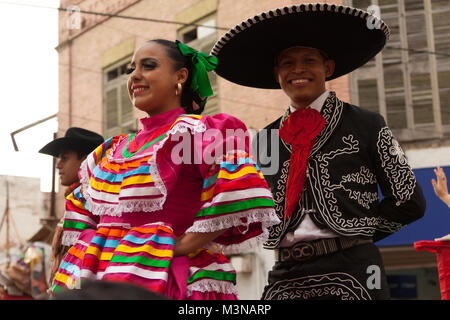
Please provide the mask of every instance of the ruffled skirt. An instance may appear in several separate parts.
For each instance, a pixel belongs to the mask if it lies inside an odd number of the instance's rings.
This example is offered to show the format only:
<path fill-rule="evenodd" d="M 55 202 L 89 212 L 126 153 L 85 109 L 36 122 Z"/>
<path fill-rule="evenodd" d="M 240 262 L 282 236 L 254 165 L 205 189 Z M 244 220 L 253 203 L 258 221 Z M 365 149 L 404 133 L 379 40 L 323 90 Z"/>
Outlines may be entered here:
<path fill-rule="evenodd" d="M 63 260 L 53 281 L 52 290 L 55 294 L 65 289 L 75 289 L 82 288 L 82 279 L 92 279 L 110 281 L 125 281 L 163 295 L 171 299 L 206 300 L 222 300 L 237 299 L 237 291 L 235 287 L 236 275 L 234 268 L 224 254 L 205 249 L 201 249 L 187 256 L 173 257 L 175 237 L 171 228 L 163 223 L 153 223 L 130 229 L 118 226 L 100 227 L 96 230 L 88 229 L 82 232 Z"/>

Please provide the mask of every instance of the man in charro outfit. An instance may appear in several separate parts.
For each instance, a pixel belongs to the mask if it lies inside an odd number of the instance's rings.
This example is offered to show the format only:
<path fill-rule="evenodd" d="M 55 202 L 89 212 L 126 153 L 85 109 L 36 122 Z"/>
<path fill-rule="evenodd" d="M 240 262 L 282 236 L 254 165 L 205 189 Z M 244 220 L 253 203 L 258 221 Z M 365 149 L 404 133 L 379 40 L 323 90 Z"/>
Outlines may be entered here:
<path fill-rule="evenodd" d="M 80 185 L 78 174 L 81 164 L 86 158 L 88 154 L 104 141 L 103 137 L 97 133 L 83 128 L 71 127 L 66 131 L 65 136 L 53 140 L 40 149 L 39 152 L 45 154 L 58 158 L 56 166 L 59 172 L 60 181 L 61 185 L 67 187 L 63 195 L 67 196 Z M 49 280 L 51 284 L 61 262 L 69 248 L 61 244 L 63 218 L 62 216 L 53 233 L 52 244 L 51 263 L 50 276 Z"/>
<path fill-rule="evenodd" d="M 303 4 L 269 11 L 246 20 L 225 34 L 216 44 L 211 53 L 220 60 L 216 73 L 228 80 L 244 86 L 271 89 L 281 88 L 290 99 L 290 105 L 284 115 L 259 132 L 254 140 L 259 164 L 272 191 L 278 216 L 283 222 L 270 228 L 270 236 L 264 247 L 275 250 L 277 261 L 269 275 L 268 283 L 263 292 L 262 299 L 389 299 L 389 290 L 380 253 L 374 243 L 422 217 L 425 211 L 425 199 L 403 152 L 381 115 L 339 100 L 334 92 L 326 91 L 325 82 L 339 77 L 360 67 L 382 50 L 389 36 L 389 28 L 384 22 L 362 10 L 333 4 Z M 383 196 L 379 199 L 378 186 Z"/>

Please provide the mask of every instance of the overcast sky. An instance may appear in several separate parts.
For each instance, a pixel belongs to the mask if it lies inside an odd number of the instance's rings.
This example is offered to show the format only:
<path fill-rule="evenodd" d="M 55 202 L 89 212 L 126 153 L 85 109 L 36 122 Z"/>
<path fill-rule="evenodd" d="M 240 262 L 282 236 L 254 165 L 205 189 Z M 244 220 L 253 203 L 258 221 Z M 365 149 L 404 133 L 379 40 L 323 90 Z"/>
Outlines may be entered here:
<path fill-rule="evenodd" d="M 57 8 L 60 0 L 12 0 L 6 1 L 0 0 L 0 29 L 2 45 L 0 52 L 0 58 L 2 69 L 0 79 L 1 112 L 0 117 L 0 175 L 8 175 L 25 176 L 41 178 L 41 190 L 49 191 L 51 176 L 51 157 L 39 154 L 38 150 L 52 139 L 53 133 L 57 131 L 57 123 L 55 118 L 33 128 L 16 135 L 19 152 L 14 151 L 10 133 L 34 122 L 52 115 L 58 111 L 58 56 L 55 48 L 58 43 L 58 10 L 33 7 L 37 5 Z M 29 4 L 27 6 L 16 4 Z"/>

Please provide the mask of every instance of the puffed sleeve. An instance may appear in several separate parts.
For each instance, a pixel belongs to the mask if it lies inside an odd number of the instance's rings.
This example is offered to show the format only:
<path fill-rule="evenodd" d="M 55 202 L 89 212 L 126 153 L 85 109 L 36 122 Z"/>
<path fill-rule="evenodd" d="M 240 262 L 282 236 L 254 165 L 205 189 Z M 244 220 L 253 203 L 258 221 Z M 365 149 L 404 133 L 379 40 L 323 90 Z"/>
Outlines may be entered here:
<path fill-rule="evenodd" d="M 65 212 L 64 216 L 63 229 L 62 244 L 66 246 L 72 246 L 77 240 L 81 232 L 87 229 L 95 229 L 99 221 L 99 216 L 93 214 L 89 208 L 88 200 L 84 192 L 83 187 L 89 184 L 94 169 L 97 165 L 110 151 L 112 146 L 123 137 L 121 136 L 117 136 L 108 139 L 89 154 L 81 164 L 79 174 L 81 185 L 66 197 Z"/>
<path fill-rule="evenodd" d="M 268 227 L 280 223 L 275 211 L 271 192 L 259 168 L 249 153 L 249 146 L 250 138 L 244 124 L 236 118 L 223 114 L 219 114 L 211 117 L 207 116 L 201 118 L 207 129 L 201 133 L 196 133 L 194 150 L 197 159 L 201 158 L 201 161 L 197 161 L 197 166 L 203 179 L 203 183 L 201 195 L 201 208 L 194 218 L 193 224 L 186 232 L 211 232 L 228 229 L 213 241 L 212 247 L 219 246 L 227 255 L 247 251 L 263 243 L 268 238 Z"/>
<path fill-rule="evenodd" d="M 66 205 L 64 217 L 63 230 L 62 244 L 66 246 L 72 246 L 78 238 L 81 232 L 87 229 L 96 229 L 99 217 L 94 215 L 88 210 L 86 201 L 83 195 L 82 186 L 80 186 L 66 197 Z"/>

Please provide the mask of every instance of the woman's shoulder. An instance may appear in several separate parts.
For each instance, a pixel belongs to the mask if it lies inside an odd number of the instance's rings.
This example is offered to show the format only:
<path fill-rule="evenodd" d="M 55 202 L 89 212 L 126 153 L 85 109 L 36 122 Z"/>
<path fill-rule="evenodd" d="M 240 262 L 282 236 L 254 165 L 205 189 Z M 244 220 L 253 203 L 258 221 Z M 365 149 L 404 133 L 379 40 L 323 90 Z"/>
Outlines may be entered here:
<path fill-rule="evenodd" d="M 98 164 L 101 160 L 102 159 L 109 154 L 112 154 L 115 148 L 117 148 L 118 144 L 130 135 L 121 134 L 120 135 L 114 136 L 108 138 L 101 144 L 94 149 L 87 157 L 87 159 L 91 166 L 94 165 Z"/>
<path fill-rule="evenodd" d="M 102 144 L 97 147 L 93 152 L 98 154 L 100 150 L 103 154 L 104 153 L 108 150 L 115 147 L 118 143 L 129 136 L 131 134 L 127 135 L 125 134 L 121 134 L 119 135 L 113 136 L 106 139 L 105 140 Z"/>

